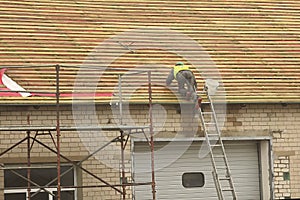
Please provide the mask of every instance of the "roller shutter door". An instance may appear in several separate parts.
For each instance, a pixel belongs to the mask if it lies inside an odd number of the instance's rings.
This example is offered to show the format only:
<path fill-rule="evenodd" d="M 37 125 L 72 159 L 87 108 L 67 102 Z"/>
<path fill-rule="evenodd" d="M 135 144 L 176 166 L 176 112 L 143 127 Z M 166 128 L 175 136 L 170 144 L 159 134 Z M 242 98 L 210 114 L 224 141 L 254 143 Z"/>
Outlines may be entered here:
<path fill-rule="evenodd" d="M 194 142 L 189 145 L 182 155 L 174 159 L 183 148 L 181 148 L 187 144 L 184 142 L 172 142 L 171 147 L 164 151 L 163 148 L 168 143 L 162 142 L 155 142 L 155 166 L 159 169 L 155 172 L 156 182 L 156 194 L 158 200 L 179 199 L 192 200 L 194 199 L 213 200 L 217 199 L 216 191 L 211 172 L 211 163 L 209 155 L 199 159 L 199 148 L 203 142 Z M 257 142 L 227 141 L 229 142 L 225 142 L 225 146 L 234 182 L 238 197 L 241 200 L 256 200 L 260 199 L 259 163 L 258 160 L 258 147 Z M 133 164 L 134 178 L 135 182 L 147 182 L 151 181 L 151 161 L 149 151 L 149 146 L 143 142 L 134 142 Z M 189 188 L 183 186 L 182 181 L 183 174 L 191 172 L 202 173 L 204 176 L 204 185 L 201 187 L 195 187 Z M 151 186 L 148 185 L 144 186 L 136 186 L 134 189 L 134 199 L 141 200 L 152 199 L 152 193 Z M 168 166 L 162 167 L 164 163 L 170 163 Z M 145 172 L 146 168 L 148 172 Z"/>

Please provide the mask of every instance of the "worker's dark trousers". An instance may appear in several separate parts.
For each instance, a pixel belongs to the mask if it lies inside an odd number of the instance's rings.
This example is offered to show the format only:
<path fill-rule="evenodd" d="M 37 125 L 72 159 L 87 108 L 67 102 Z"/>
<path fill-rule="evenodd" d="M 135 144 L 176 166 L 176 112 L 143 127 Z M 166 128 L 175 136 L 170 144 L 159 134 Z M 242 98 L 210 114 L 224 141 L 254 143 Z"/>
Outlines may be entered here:
<path fill-rule="evenodd" d="M 195 95 L 195 91 L 196 93 L 194 86 L 195 80 L 194 76 L 192 72 L 188 70 L 184 70 L 177 73 L 176 79 L 178 83 L 178 90 L 181 95 L 185 97 L 186 97 L 187 92 L 191 92 L 190 93 L 192 96 Z"/>

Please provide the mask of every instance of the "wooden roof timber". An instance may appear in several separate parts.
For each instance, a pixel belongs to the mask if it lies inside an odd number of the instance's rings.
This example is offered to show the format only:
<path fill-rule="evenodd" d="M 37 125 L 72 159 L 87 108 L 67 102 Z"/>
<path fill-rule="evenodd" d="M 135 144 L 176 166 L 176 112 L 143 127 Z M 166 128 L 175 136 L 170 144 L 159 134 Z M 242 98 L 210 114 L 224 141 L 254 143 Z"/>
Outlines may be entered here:
<path fill-rule="evenodd" d="M 114 60 L 99 80 L 94 77 L 96 73 L 92 70 L 83 73 L 79 72 L 84 78 L 78 79 L 78 66 L 99 66 L 99 60 L 85 61 L 101 43 L 127 30 L 152 26 L 169 28 L 185 35 L 198 43 L 209 56 L 214 65 L 209 67 L 201 66 L 191 66 L 197 78 L 199 90 L 203 87 L 205 77 L 222 79 L 227 101 L 231 103 L 243 102 L 256 103 L 264 103 L 269 102 L 276 103 L 287 102 L 300 103 L 299 85 L 300 78 L 300 31 L 299 27 L 300 19 L 300 2 L 295 0 L 288 0 L 281 2 L 270 0 L 251 1 L 247 0 L 186 1 L 154 0 L 147 1 L 131 0 L 94 1 L 90 0 L 54 0 L 0 1 L 0 65 L 5 66 L 52 65 L 59 64 L 63 65 L 76 66 L 72 68 L 62 68 L 60 86 L 62 92 L 83 91 L 91 91 L 97 85 L 97 92 L 116 92 L 118 81 L 118 75 L 126 73 L 136 67 L 140 68 L 144 66 L 159 65 L 161 69 L 153 72 L 153 78 L 158 85 L 153 85 L 153 92 L 154 102 L 165 103 L 176 103 L 178 98 L 163 85 L 170 68 L 175 62 L 180 61 L 190 64 L 188 60 L 172 53 L 157 49 L 157 44 L 149 42 L 140 34 L 123 37 L 124 41 L 128 40 L 128 44 L 135 42 L 135 53 L 129 52 Z M 33 90 L 37 89 L 55 91 L 55 69 L 51 68 L 8 68 L 7 75 L 28 90 Z M 23 104 L 33 104 L 37 103 L 50 104 L 55 102 L 52 97 L 32 97 L 24 98 L 0 97 L 0 103 Z M 178 43 L 191 56 L 197 57 L 199 52 L 192 46 L 186 44 L 184 39 L 155 32 L 151 35 L 158 40 L 163 38 L 176 47 Z M 139 88 L 129 100 L 134 103 L 147 103 L 147 89 L 138 78 L 125 81 L 127 85 Z M 102 55 L 107 59 L 113 59 L 120 54 L 119 49 L 112 44 Z M 94 101 L 98 103 L 107 103 L 111 101 L 111 97 L 95 97 Z M 71 103 L 72 99 L 68 97 L 62 97 L 62 103 Z M 176 92 L 176 82 L 169 88 Z M 74 80 L 81 84 L 74 89 Z M 91 84 L 83 84 L 85 80 L 89 80 Z M 86 100 L 77 98 L 78 102 Z"/>

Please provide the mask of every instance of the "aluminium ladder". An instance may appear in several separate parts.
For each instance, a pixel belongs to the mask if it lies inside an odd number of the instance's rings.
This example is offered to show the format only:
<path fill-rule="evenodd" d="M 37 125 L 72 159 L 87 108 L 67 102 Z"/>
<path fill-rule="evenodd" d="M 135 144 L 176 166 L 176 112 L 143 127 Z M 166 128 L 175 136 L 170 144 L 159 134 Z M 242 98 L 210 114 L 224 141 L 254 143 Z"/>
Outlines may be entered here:
<path fill-rule="evenodd" d="M 208 111 L 204 112 L 201 108 L 201 106 L 198 108 L 201 121 L 204 131 L 207 145 L 208 145 L 210 155 L 213 169 L 212 173 L 219 200 L 223 200 L 227 197 L 231 197 L 230 199 L 236 200 L 237 198 L 231 174 L 229 167 L 228 160 L 225 151 L 224 145 L 221 136 L 221 132 L 217 122 L 217 118 L 212 100 L 211 95 L 206 85 L 204 90 L 208 100 Z"/>

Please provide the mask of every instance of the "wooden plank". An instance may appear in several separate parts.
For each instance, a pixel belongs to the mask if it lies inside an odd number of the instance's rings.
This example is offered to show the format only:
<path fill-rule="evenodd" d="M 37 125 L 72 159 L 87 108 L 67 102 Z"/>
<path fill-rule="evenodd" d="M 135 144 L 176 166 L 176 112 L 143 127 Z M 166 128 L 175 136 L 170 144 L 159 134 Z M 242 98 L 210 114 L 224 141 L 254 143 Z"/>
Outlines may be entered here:
<path fill-rule="evenodd" d="M 136 0 L 122 1 L 79 1 L 75 3 L 71 1 L 49 1 L 41 0 L 33 2 L 29 1 L 1 1 L 0 15 L 0 35 L 1 43 L 0 58 L 1 64 L 18 64 L 22 65 L 30 63 L 39 65 L 44 64 L 82 64 L 92 50 L 103 41 L 130 28 L 140 28 L 141 24 L 149 26 L 153 25 L 171 27 L 175 30 L 188 36 L 203 46 L 212 59 L 216 63 L 215 70 L 201 66 L 202 74 L 194 69 L 200 88 L 204 83 L 203 78 L 205 74 L 212 78 L 222 78 L 227 97 L 233 102 L 242 101 L 254 101 L 252 97 L 257 97 L 257 101 L 262 102 L 272 100 L 276 96 L 284 96 L 294 102 L 299 93 L 300 59 L 299 51 L 300 45 L 298 36 L 300 32 L 298 25 L 300 20 L 299 8 L 300 3 L 295 1 L 285 1 L 283 7 L 279 7 L 272 1 L 267 0 L 256 2 L 242 1 L 195 1 L 191 2 L 158 0 L 146 2 Z M 161 71 L 153 72 L 154 78 L 158 83 L 163 83 L 171 66 L 178 60 L 183 60 L 179 56 L 157 50 L 158 45 L 149 43 L 141 35 L 134 35 L 126 38 L 127 40 L 145 44 L 136 47 L 142 48 L 146 45 L 150 50 L 138 50 L 136 55 L 130 54 L 123 55 L 110 66 L 115 68 L 101 75 L 101 79 L 97 85 L 97 91 L 114 91 L 117 85 L 117 75 L 130 71 L 134 67 L 150 63 L 162 63 L 166 68 Z M 55 90 L 55 74 L 53 69 L 37 70 L 8 70 L 7 74 L 27 89 Z M 77 69 L 61 71 L 61 88 L 63 92 L 72 92 L 74 85 Z M 160 102 L 174 102 L 174 97 L 163 87 L 153 86 L 153 94 L 161 98 Z M 171 44 L 176 45 L 182 39 L 171 36 L 153 33 L 153 38 L 169 40 Z M 147 90 L 143 85 L 133 97 L 140 103 L 147 95 Z M 111 48 L 105 55 L 106 59 L 115 58 L 119 53 L 118 48 Z M 198 50 L 188 45 L 184 45 L 185 50 L 191 56 L 197 56 Z M 94 86 L 92 82 L 75 88 L 80 91 L 89 90 Z M 130 86 L 137 87 L 145 83 L 136 79 L 134 84 L 129 80 L 123 82 Z M 88 80 L 94 79 L 91 71 L 81 75 Z M 29 101 L 45 101 L 34 97 Z M 176 91 L 176 82 L 170 87 Z M 99 98 L 97 102 L 103 102 L 108 100 Z M 97 61 L 91 65 L 98 66 Z M 119 71 L 120 66 L 125 70 Z"/>

